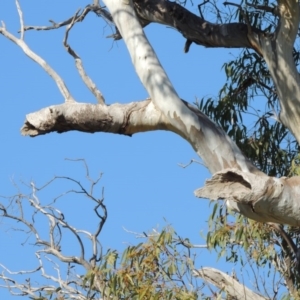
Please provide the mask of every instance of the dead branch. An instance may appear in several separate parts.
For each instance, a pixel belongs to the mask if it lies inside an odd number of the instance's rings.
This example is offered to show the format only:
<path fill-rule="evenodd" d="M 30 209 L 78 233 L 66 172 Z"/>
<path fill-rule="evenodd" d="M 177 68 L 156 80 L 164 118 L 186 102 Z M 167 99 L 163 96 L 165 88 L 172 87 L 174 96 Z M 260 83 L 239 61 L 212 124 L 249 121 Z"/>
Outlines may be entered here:
<path fill-rule="evenodd" d="M 52 78 L 55 82 L 66 103 L 70 103 L 75 102 L 66 85 L 62 79 L 50 66 L 47 62 L 34 52 L 31 50 L 29 46 L 25 43 L 24 38 L 24 32 L 23 28 L 25 28 L 23 23 L 22 12 L 18 2 L 17 3 L 17 8 L 19 13 L 21 26 L 21 38 L 19 39 L 6 30 L 6 28 L 4 22 L 2 22 L 2 26 L 0 28 L 0 34 L 1 34 L 13 42 L 21 48 L 26 55 L 42 67 Z"/>
<path fill-rule="evenodd" d="M 62 296 L 69 296 L 70 299 L 86 299 L 85 288 L 82 284 L 82 278 L 80 278 L 74 268 L 74 264 L 80 265 L 87 271 L 95 267 L 97 262 L 102 259 L 102 248 L 99 240 L 99 236 L 107 218 L 107 210 L 104 203 L 103 190 L 101 198 L 94 197 L 93 192 L 102 175 L 102 174 L 94 180 L 89 177 L 91 194 L 79 181 L 72 178 L 61 176 L 56 176 L 41 188 L 39 188 L 32 182 L 30 183 L 31 195 L 26 195 L 19 193 L 15 196 L 9 197 L 1 197 L 5 200 L 0 205 L 0 217 L 10 219 L 16 221 L 16 230 L 20 230 L 25 233 L 28 237 L 33 234 L 35 240 L 34 245 L 39 248 L 35 253 L 39 266 L 32 270 L 26 270 L 12 271 L 1 263 L 0 265 L 1 270 L 0 279 L 3 283 L 0 287 L 8 289 L 12 295 L 27 295 L 35 298 L 42 293 L 56 293 Z M 60 197 L 55 197 L 52 203 L 44 204 L 39 197 L 40 192 L 57 180 L 66 180 L 75 184 L 75 188 L 63 194 L 72 193 L 85 195 L 89 199 L 96 203 L 94 210 L 95 215 L 99 221 L 93 233 L 87 231 L 82 229 L 77 229 L 68 222 L 63 213 L 52 205 Z M 77 240 L 80 252 L 80 256 L 71 256 L 64 254 L 61 244 L 63 239 L 63 234 L 68 230 Z M 49 284 L 45 285 L 39 285 L 27 279 L 22 283 L 19 279 L 19 276 L 28 276 L 28 274 L 39 274 L 43 277 L 52 281 L 53 285 Z M 42 239 L 40 233 L 40 229 L 35 221 L 37 216 L 42 217 L 48 221 L 48 239 Z M 68 265 L 68 270 L 66 275 L 61 274 L 61 268 L 54 259 L 56 259 Z M 56 272 L 56 276 L 51 273 L 46 271 L 45 261 L 50 262 Z M 24 213 L 24 209 L 28 210 L 28 204 L 32 210 L 31 214 L 32 220 L 29 220 Z M 104 287 L 102 283 L 98 281 L 97 286 L 98 291 L 103 291 Z M 86 257 L 86 248 L 90 248 L 91 257 Z M 87 176 L 89 173 L 86 163 L 84 162 Z M 30 230 L 25 231 L 22 226 L 23 225 Z M 58 292 L 57 287 L 61 290 Z M 39 246 L 43 246 L 42 250 Z"/>
<path fill-rule="evenodd" d="M 201 162 L 195 159 L 191 159 L 189 163 L 185 164 L 181 163 L 178 164 L 180 167 L 185 168 L 189 167 L 191 164 L 196 163 L 201 165 L 205 167 L 206 168 L 208 167 L 206 166 Z"/>
<path fill-rule="evenodd" d="M 80 75 L 82 80 L 90 91 L 91 91 L 96 98 L 99 104 L 104 104 L 105 100 L 102 94 L 99 90 L 96 85 L 86 73 L 83 66 L 82 61 L 81 59 L 71 47 L 68 43 L 68 36 L 70 31 L 74 25 L 75 23 L 76 18 L 78 14 L 78 10 L 72 20 L 72 21 L 67 27 L 63 43 L 65 48 L 70 55 L 75 59 L 75 64 L 78 71 Z"/>
<path fill-rule="evenodd" d="M 194 276 L 199 277 L 217 287 L 225 291 L 227 295 L 233 297 L 233 299 L 261 300 L 266 300 L 266 298 L 252 291 L 239 282 L 234 277 L 224 273 L 216 269 L 212 268 L 203 268 L 198 270 L 194 270 Z"/>
<path fill-rule="evenodd" d="M 279 15 L 279 11 L 278 6 L 271 7 L 266 5 L 257 5 L 250 3 L 247 1 L 246 0 L 246 5 L 250 7 L 252 7 L 258 10 L 260 10 L 273 14 L 274 16 L 278 16 Z"/>
<path fill-rule="evenodd" d="M 20 33 L 21 31 L 21 40 L 25 39 L 24 38 L 24 26 L 23 13 L 20 7 L 19 1 L 17 0 L 16 1 L 17 11 L 18 11 L 20 23 L 21 28 Z"/>
<path fill-rule="evenodd" d="M 68 25 L 72 23 L 82 22 L 88 14 L 90 11 L 94 12 L 98 14 L 100 14 L 103 9 L 98 5 L 100 4 L 95 4 L 91 5 L 88 5 L 82 10 L 80 14 L 77 14 L 75 20 L 73 21 L 75 15 L 65 20 L 58 23 L 52 20 L 48 21 L 53 25 L 49 26 L 24 26 L 24 30 L 26 31 L 31 30 L 35 30 L 40 31 L 57 29 Z"/>

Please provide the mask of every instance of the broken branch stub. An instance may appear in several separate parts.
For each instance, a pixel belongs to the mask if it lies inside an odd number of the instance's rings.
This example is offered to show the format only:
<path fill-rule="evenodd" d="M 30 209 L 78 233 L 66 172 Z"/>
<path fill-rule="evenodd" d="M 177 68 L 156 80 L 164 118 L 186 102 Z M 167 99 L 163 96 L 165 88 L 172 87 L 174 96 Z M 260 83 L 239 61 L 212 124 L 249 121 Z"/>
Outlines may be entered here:
<path fill-rule="evenodd" d="M 195 195 L 200 198 L 206 198 L 212 200 L 224 199 L 227 203 L 228 208 L 234 211 L 241 213 L 245 216 L 261 222 L 271 222 L 287 224 L 294 226 L 300 226 L 300 203 L 299 199 L 300 193 L 300 177 L 286 178 L 284 177 L 280 178 L 272 177 L 262 174 L 255 174 L 241 171 L 237 169 L 227 169 L 222 171 L 215 173 L 211 179 L 206 181 L 205 186 L 195 191 Z"/>

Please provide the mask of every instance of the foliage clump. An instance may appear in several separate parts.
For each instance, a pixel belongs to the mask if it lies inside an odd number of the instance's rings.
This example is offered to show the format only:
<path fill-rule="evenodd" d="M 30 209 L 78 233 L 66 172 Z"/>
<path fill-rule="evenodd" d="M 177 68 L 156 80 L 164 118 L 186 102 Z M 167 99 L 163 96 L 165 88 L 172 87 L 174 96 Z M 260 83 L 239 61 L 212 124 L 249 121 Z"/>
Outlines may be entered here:
<path fill-rule="evenodd" d="M 145 234 L 146 241 L 137 245 L 127 247 L 120 258 L 118 253 L 114 250 L 109 250 L 102 258 L 98 266 L 88 272 L 83 280 L 83 286 L 89 286 L 90 290 L 89 294 L 93 292 L 97 287 L 97 281 L 101 281 L 105 283 L 105 287 L 102 293 L 113 299 L 131 299 L 136 300 L 149 299 L 153 300 L 164 299 L 178 299 L 187 300 L 198 299 L 200 291 L 192 274 L 194 267 L 194 257 L 191 257 L 191 252 L 186 241 L 182 241 L 172 228 L 168 227 L 159 234 L 155 233 Z"/>

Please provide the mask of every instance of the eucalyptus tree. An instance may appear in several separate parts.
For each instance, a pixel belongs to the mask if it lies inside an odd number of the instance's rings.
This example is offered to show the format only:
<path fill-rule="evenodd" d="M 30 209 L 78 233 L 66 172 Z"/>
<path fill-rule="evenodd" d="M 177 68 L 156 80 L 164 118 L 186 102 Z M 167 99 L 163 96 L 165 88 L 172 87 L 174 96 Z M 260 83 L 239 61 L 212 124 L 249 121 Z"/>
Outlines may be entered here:
<path fill-rule="evenodd" d="M 275 265 L 284 278 L 291 294 L 298 298 L 299 283 L 297 243 L 299 239 L 298 228 L 300 221 L 298 147 L 300 136 L 299 76 L 298 71 L 299 53 L 296 40 L 299 36 L 299 3 L 291 0 L 242 2 L 238 4 L 224 1 L 227 10 L 221 10 L 215 1 L 205 1 L 199 5 L 199 17 L 183 7 L 186 3 L 171 2 L 166 0 L 104 0 L 105 7 L 100 6 L 99 1 L 95 1 L 68 19 L 50 26 L 25 26 L 20 8 L 17 4 L 21 21 L 20 38 L 13 35 L 2 25 L 0 32 L 3 36 L 15 43 L 53 78 L 65 100 L 63 104 L 50 106 L 27 115 L 21 131 L 23 135 L 37 136 L 52 132 L 64 132 L 75 130 L 86 132 L 106 132 L 126 135 L 155 130 L 167 130 L 177 134 L 190 144 L 212 174 L 212 178 L 206 182 L 205 186 L 194 192 L 197 197 L 213 200 L 223 199 L 227 208 L 216 206 L 210 220 L 212 229 L 207 238 L 209 246 L 218 248 L 223 252 L 229 249 L 235 260 L 237 245 L 244 247 L 257 264 L 262 264 L 267 259 Z M 68 36 L 71 29 L 77 22 L 82 22 L 91 11 L 115 25 L 115 31 L 110 38 L 124 41 L 138 76 L 150 98 L 137 102 L 107 105 L 103 95 L 86 73 L 80 58 L 68 43 Z M 145 35 L 142 28 L 152 23 L 157 23 L 175 28 L 186 40 L 184 52 L 195 46 L 241 48 L 241 55 L 235 60 L 223 64 L 228 80 L 219 93 L 218 99 L 201 99 L 195 106 L 178 95 Z M 63 26 L 67 27 L 64 43 L 65 48 L 74 59 L 80 76 L 97 100 L 98 104 L 79 103 L 72 95 L 63 80 L 47 62 L 31 50 L 24 40 L 24 33 L 29 30 L 54 30 Z M 267 102 L 266 111 L 257 114 L 256 125 L 250 130 L 242 121 L 249 112 L 250 100 L 255 103 L 257 94 L 263 95 Z M 209 269 L 194 274 L 218 284 L 218 280 L 214 280 Z M 212 23 L 205 20 L 205 12 L 208 8 L 215 13 L 217 22 Z M 235 223 L 231 224 L 228 216 L 230 212 L 237 213 Z"/>

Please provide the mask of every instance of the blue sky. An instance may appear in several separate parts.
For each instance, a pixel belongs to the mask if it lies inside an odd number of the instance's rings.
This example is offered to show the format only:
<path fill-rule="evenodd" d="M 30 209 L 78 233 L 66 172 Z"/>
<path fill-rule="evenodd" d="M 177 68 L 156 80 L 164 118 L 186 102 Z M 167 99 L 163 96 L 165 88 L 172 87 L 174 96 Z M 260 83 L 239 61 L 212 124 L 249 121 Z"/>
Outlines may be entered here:
<path fill-rule="evenodd" d="M 129 243 L 138 243 L 133 236 L 125 232 L 123 227 L 136 232 L 141 232 L 171 224 L 181 236 L 190 238 L 193 243 L 200 244 L 206 243 L 198 234 L 207 230 L 207 220 L 211 210 L 208 201 L 195 198 L 192 192 L 201 186 L 210 175 L 202 165 L 194 164 L 184 169 L 177 164 L 187 163 L 192 159 L 200 160 L 186 141 L 170 132 L 155 132 L 139 134 L 129 137 L 102 133 L 92 134 L 73 132 L 62 134 L 54 133 L 34 138 L 20 136 L 20 129 L 27 114 L 47 106 L 62 103 L 63 99 L 51 78 L 37 65 L 23 54 L 17 46 L 0 35 L 1 63 L 0 79 L 1 111 L 0 125 L 2 137 L 0 179 L 0 195 L 8 196 L 17 193 L 12 181 L 16 182 L 22 191 L 27 189 L 21 182 L 35 181 L 39 187 L 56 175 L 71 176 L 79 180 L 84 180 L 85 171 L 82 164 L 66 161 L 65 158 L 84 158 L 89 166 L 92 177 L 96 177 L 100 173 L 104 173 L 100 184 L 105 190 L 105 200 L 109 215 L 107 223 L 100 238 L 103 246 L 121 250 Z M 125 103 L 144 99 L 148 96 L 136 75 L 123 41 L 114 42 L 106 37 L 112 33 L 111 28 L 91 13 L 84 22 L 76 25 L 71 32 L 69 42 L 82 59 L 86 70 L 104 95 L 107 103 Z M 209 49 L 192 45 L 188 54 L 182 53 L 185 41 L 181 35 L 173 29 L 158 25 L 151 25 L 144 29 L 180 97 L 192 103 L 198 98 L 205 96 L 216 96 L 225 79 L 222 64 L 232 58 L 233 49 Z M 97 103 L 92 95 L 82 83 L 75 68 L 73 59 L 67 54 L 62 45 L 65 28 L 52 31 L 30 31 L 26 33 L 25 40 L 31 48 L 45 59 L 64 79 L 77 102 Z M 77 9 L 88 4 L 88 1 L 66 1 L 32 0 L 21 1 L 26 25 L 48 25 L 49 18 L 58 22 L 66 19 L 75 13 Z M 33 254 L 34 246 L 21 246 L 23 240 L 18 233 L 7 230 L 9 226 L 5 220 L 0 220 L 0 262 L 15 271 L 27 267 L 33 269 L 36 265 Z M 91 228 L 93 224 L 92 212 L 85 205 L 84 200 L 70 197 L 60 203 L 66 217 L 71 219 L 82 228 Z M 19 21 L 14 1 L 0 1 L 0 20 L 4 21 L 8 30 L 14 34 L 18 34 Z M 229 272 L 233 267 L 222 262 L 216 263 L 216 257 L 205 250 L 200 251 L 199 266 L 214 266 Z M 68 189 L 64 182 L 59 182 L 44 193 L 42 201 L 50 201 L 52 197 Z M 0 288 L 0 299 L 9 299 L 7 292 Z M 73 248 L 73 242 L 66 242 L 66 251 L 71 252 Z M 197 6 L 189 8 L 197 14 Z"/>

